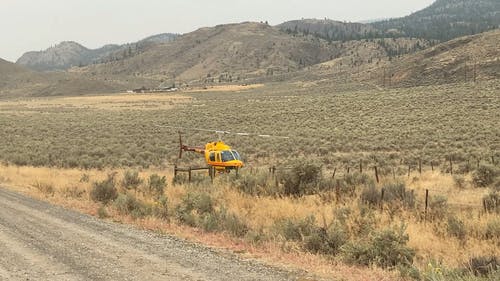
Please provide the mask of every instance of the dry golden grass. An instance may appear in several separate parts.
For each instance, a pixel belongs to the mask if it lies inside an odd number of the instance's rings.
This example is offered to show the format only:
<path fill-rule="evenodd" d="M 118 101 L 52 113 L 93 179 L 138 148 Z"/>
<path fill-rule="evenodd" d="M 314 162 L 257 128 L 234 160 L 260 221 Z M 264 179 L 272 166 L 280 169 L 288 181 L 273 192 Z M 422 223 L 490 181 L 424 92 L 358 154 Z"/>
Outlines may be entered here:
<path fill-rule="evenodd" d="M 143 229 L 166 233 L 222 250 L 228 250 L 252 258 L 257 258 L 270 264 L 282 267 L 305 270 L 326 277 L 335 276 L 344 280 L 365 280 L 369 281 L 390 280 L 399 280 L 397 272 L 388 272 L 380 269 L 350 266 L 319 256 L 296 251 L 285 251 L 280 245 L 270 241 L 256 246 L 242 239 L 238 239 L 223 233 L 206 233 L 199 229 L 172 223 L 152 217 L 137 219 L 119 214 L 111 208 L 107 208 L 108 214 L 113 221 L 135 225 Z M 0 182 L 7 188 L 68 208 L 74 209 L 90 215 L 96 216 L 100 204 L 94 202 L 88 197 L 91 187 L 91 182 L 105 179 L 112 170 L 95 170 L 59 169 L 40 167 L 21 167 L 0 165 Z M 271 211 L 274 218 L 301 217 L 308 215 L 308 212 L 316 212 L 313 207 L 316 202 L 311 198 L 300 200 L 259 198 L 259 200 L 239 193 L 227 186 L 216 190 L 216 199 L 234 203 L 227 205 L 230 210 L 243 214 L 248 210 L 252 210 L 249 217 L 256 227 L 260 218 L 264 224 L 269 224 L 273 221 L 265 213 Z M 170 204 L 174 205 L 179 203 L 186 192 L 186 187 L 181 185 L 174 185 L 167 188 L 166 193 Z M 86 195 L 81 198 L 74 198 L 64 193 L 66 187 L 79 188 L 87 191 Z M 53 186 L 56 191 L 52 194 L 47 194 L 34 187 L 39 183 Z M 141 178 L 146 178 L 153 173 L 161 173 L 165 175 L 165 171 L 153 170 L 139 172 Z M 84 182 L 80 181 L 83 174 L 88 175 L 90 182 Z M 117 175 L 118 180 L 125 171 L 120 171 Z M 171 174 L 167 173 L 167 177 L 171 178 Z M 240 210 L 244 204 L 246 209 Z"/>
<path fill-rule="evenodd" d="M 428 171 L 419 176 L 407 178 L 407 187 L 416 191 L 417 199 L 421 200 L 426 188 L 432 189 L 431 195 L 441 194 L 446 196 L 450 205 L 449 210 L 464 222 L 469 232 L 465 242 L 446 234 L 446 229 L 435 229 L 444 226 L 438 222 L 421 222 L 408 211 L 404 211 L 392 219 L 387 212 L 375 212 L 376 227 L 380 229 L 405 222 L 410 239 L 409 246 L 417 250 L 416 265 L 421 268 L 425 267 L 430 260 L 441 260 L 446 266 L 461 267 L 470 257 L 487 255 L 500 256 L 499 243 L 486 240 L 480 240 L 473 236 L 473 232 L 483 232 L 488 222 L 498 217 L 494 214 L 486 215 L 481 213 L 480 200 L 486 190 L 473 188 L 458 189 L 455 185 L 452 176 Z M 113 220 L 133 224 L 145 229 L 168 233 L 217 248 L 228 249 L 235 252 L 265 260 L 270 263 L 300 268 L 325 276 L 338 276 L 347 280 L 397 280 L 396 274 L 381 270 L 348 266 L 338 261 L 315 255 L 305 253 L 294 245 L 272 240 L 255 245 L 245 240 L 231 237 L 223 233 L 206 233 L 201 230 L 150 217 L 139 219 L 121 215 L 109 207 L 108 212 Z M 314 195 L 297 198 L 288 198 L 256 197 L 242 193 L 223 181 L 216 180 L 216 185 L 201 189 L 210 193 L 217 205 L 223 205 L 230 211 L 245 219 L 251 229 L 260 229 L 267 234 L 272 233 L 275 222 L 285 218 L 301 219 L 311 215 L 315 216 L 319 225 L 334 220 L 334 210 L 347 207 L 355 212 L 346 225 L 355 225 L 354 220 L 360 216 L 357 200 L 337 204 L 323 200 L 319 195 Z M 0 182 L 9 187 L 44 200 L 96 216 L 99 205 L 88 199 L 92 182 L 104 179 L 112 170 L 89 170 L 22 167 L 0 165 Z M 169 201 L 169 209 L 181 203 L 183 196 L 193 188 L 185 185 L 173 185 L 169 183 L 165 193 Z M 171 180 L 172 174 L 163 170 L 142 170 L 139 174 L 141 178 L 146 179 L 153 173 L 164 175 Z M 67 189 L 76 189 L 85 190 L 85 195 L 80 198 L 75 198 L 68 194 Z M 36 185 L 48 185 L 53 187 L 55 191 L 48 195 Z M 124 171 L 115 171 L 117 181 L 122 179 Z M 81 181 L 83 174 L 88 176 L 88 182 Z M 146 202 L 151 198 L 143 198 Z"/>
<path fill-rule="evenodd" d="M 19 108 L 33 109 L 54 108 L 92 109 L 113 110 L 121 110 L 126 109 L 143 110 L 152 109 L 156 110 L 161 109 L 170 109 L 177 105 L 190 102 L 192 98 L 178 94 L 169 93 L 159 94 L 141 94 L 122 93 L 118 94 L 109 94 L 89 96 L 67 97 L 43 98 L 25 100 L 5 101 L 0 102 L 0 109 Z"/>

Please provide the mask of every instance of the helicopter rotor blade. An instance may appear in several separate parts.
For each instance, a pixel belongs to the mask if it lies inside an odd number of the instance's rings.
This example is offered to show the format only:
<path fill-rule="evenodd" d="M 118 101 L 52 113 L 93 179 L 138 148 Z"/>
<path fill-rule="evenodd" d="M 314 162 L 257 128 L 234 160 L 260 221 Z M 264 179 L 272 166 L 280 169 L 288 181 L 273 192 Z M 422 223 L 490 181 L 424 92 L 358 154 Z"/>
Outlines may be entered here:
<path fill-rule="evenodd" d="M 273 138 L 288 139 L 291 137 L 283 136 L 277 136 L 265 134 L 248 133 L 244 132 L 235 132 L 220 130 L 205 129 L 199 128 L 188 128 L 176 126 L 162 125 L 158 125 L 158 127 L 169 128 L 181 130 L 191 130 L 196 131 L 209 132 L 214 133 L 220 136 L 221 135 L 229 135 L 246 136 L 250 136 L 268 138 Z"/>

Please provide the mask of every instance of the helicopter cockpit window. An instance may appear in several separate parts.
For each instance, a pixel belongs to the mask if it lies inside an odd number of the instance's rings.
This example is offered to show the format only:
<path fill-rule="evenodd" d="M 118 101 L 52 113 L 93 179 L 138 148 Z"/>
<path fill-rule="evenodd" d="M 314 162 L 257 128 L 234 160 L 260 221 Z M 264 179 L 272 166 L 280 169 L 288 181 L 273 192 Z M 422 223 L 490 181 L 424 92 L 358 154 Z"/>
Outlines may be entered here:
<path fill-rule="evenodd" d="M 231 151 L 227 150 L 226 151 L 222 151 L 221 154 L 222 158 L 222 162 L 226 162 L 235 160 L 235 158 L 233 154 L 232 155 Z"/>
<path fill-rule="evenodd" d="M 210 153 L 209 157 L 210 161 L 214 162 L 215 160 L 215 153 L 214 152 L 210 152 Z"/>
<path fill-rule="evenodd" d="M 241 158 L 239 154 L 236 150 L 232 150 L 232 154 L 233 154 L 236 160 L 241 160 Z"/>

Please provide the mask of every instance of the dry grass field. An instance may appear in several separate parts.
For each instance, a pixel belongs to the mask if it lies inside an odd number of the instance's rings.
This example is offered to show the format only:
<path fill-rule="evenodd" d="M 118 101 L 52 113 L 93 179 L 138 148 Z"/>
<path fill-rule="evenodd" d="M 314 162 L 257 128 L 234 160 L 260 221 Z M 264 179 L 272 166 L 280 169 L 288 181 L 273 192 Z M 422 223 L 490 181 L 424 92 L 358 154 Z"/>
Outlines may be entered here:
<path fill-rule="evenodd" d="M 481 277 L 471 274 L 476 262 L 500 256 L 500 226 L 498 202 L 500 147 L 498 120 L 500 113 L 499 85 L 494 81 L 490 82 L 386 90 L 368 87 L 363 90 L 338 89 L 332 80 L 311 84 L 268 84 L 235 89 L 229 92 L 217 88 L 198 91 L 163 94 L 127 94 L 64 98 L 38 98 L 8 100 L 0 102 L 0 153 L 0 183 L 54 202 L 105 218 L 133 223 L 145 228 L 173 233 L 216 246 L 225 247 L 282 264 L 288 264 L 342 280 L 392 280 L 400 278 L 427 280 L 495 280 L 499 274 Z M 189 184 L 184 174 L 173 180 L 172 165 L 203 165 L 199 156 L 187 154 L 182 160 L 177 160 L 178 138 L 176 131 L 160 125 L 216 129 L 287 136 L 291 139 L 262 139 L 228 135 L 225 140 L 244 155 L 247 165 L 237 178 L 234 174 L 217 177 L 213 185 L 204 173 L 196 174 Z M 200 146 L 218 136 L 185 130 L 185 142 Z M 268 173 L 269 166 L 277 166 L 275 175 Z M 427 212 L 425 206 L 426 189 L 429 193 Z M 375 165 L 379 174 L 378 183 L 373 172 Z"/>

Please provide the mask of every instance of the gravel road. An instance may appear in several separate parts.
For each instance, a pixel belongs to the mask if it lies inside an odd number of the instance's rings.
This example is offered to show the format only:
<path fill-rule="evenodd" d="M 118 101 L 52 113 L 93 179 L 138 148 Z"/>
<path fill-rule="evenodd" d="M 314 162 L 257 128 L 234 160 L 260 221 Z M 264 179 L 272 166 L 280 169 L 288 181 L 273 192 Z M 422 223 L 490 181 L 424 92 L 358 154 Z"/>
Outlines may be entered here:
<path fill-rule="evenodd" d="M 245 260 L 233 254 L 215 250 L 169 236 L 140 230 L 124 225 L 102 221 L 95 218 L 49 204 L 0 188 L 0 280 L 173 280 L 312 280 L 298 273 L 289 272 L 264 265 L 254 260 Z"/>

